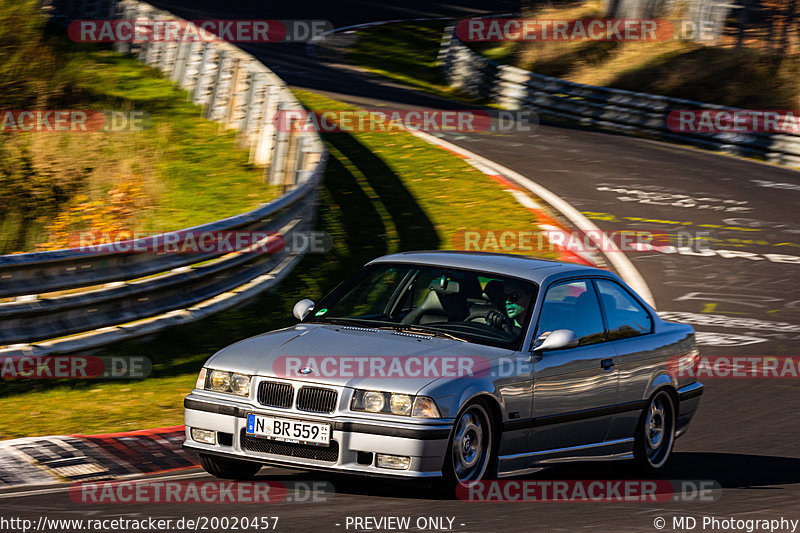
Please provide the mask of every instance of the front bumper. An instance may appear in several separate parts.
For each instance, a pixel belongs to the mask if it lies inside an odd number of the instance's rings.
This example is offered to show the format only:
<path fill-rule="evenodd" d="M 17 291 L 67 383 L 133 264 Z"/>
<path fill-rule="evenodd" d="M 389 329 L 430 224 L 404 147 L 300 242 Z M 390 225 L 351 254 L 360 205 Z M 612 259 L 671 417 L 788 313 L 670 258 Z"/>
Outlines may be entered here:
<path fill-rule="evenodd" d="M 356 473 L 366 475 L 411 478 L 439 477 L 453 421 L 441 420 L 410 423 L 396 420 L 367 420 L 338 413 L 332 416 L 252 405 L 248 403 L 199 394 L 195 391 L 184 399 L 186 435 L 185 448 L 198 452 L 272 465 Z M 284 443 L 278 445 L 273 441 L 250 438 L 243 441 L 247 413 L 252 413 L 332 424 L 332 441 L 330 449 Z M 374 454 L 387 454 L 411 458 L 408 470 L 396 470 L 376 467 Z M 197 442 L 190 437 L 192 427 L 217 431 L 217 444 L 213 445 Z"/>

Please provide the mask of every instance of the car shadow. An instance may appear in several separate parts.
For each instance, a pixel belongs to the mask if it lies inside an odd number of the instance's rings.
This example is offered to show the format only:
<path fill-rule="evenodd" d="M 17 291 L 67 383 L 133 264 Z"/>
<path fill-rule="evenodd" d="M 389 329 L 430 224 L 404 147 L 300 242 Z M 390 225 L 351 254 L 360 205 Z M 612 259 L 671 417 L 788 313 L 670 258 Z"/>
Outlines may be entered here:
<path fill-rule="evenodd" d="M 800 458 L 728 453 L 700 452 L 675 452 L 664 470 L 657 475 L 644 475 L 623 463 L 590 463 L 559 466 L 540 472 L 535 478 L 542 479 L 641 479 L 646 478 L 672 480 L 713 480 L 720 484 L 722 488 L 751 488 L 800 483 Z"/>
<path fill-rule="evenodd" d="M 674 454 L 665 470 L 657 475 L 644 475 L 624 463 L 578 463 L 554 467 L 526 476 L 507 479 L 522 480 L 607 480 L 630 479 L 693 480 L 714 481 L 724 489 L 750 489 L 781 490 L 780 485 L 800 484 L 800 458 L 742 454 L 702 452 L 682 452 Z M 264 469 L 254 480 L 260 481 L 291 482 L 309 483 L 323 481 L 328 483 L 328 489 L 340 494 L 372 496 L 390 498 L 436 500 L 455 499 L 436 488 L 433 484 L 419 481 L 396 480 L 355 475 L 332 474 L 319 472 Z"/>

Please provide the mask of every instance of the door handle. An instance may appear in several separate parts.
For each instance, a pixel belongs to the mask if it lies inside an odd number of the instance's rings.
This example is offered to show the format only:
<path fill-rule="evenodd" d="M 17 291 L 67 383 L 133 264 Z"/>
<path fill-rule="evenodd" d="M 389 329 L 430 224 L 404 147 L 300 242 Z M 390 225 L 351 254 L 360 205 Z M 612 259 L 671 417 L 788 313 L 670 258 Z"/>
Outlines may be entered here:
<path fill-rule="evenodd" d="M 614 363 L 612 359 L 605 359 L 601 361 L 601 367 L 605 370 L 607 371 L 611 369 L 614 365 Z"/>

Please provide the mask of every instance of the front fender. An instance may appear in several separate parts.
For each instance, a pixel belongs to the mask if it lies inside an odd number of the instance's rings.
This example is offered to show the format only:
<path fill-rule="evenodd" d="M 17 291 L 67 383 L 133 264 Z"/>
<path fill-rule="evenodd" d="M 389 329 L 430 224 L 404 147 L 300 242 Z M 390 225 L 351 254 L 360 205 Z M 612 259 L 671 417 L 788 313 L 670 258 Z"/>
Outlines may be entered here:
<path fill-rule="evenodd" d="M 449 383 L 437 383 L 432 387 L 427 387 L 420 391 L 420 395 L 432 397 L 436 402 L 442 418 L 455 418 L 462 407 L 474 398 L 481 396 L 493 398 L 502 413 L 506 412 L 503 396 L 498 392 L 491 380 L 477 380 L 466 383 L 457 380 Z"/>

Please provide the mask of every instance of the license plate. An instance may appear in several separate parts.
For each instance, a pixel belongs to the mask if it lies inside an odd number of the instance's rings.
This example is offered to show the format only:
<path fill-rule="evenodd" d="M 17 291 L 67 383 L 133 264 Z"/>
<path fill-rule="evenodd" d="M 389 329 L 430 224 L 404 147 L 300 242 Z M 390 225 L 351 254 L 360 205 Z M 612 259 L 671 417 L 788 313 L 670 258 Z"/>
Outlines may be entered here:
<path fill-rule="evenodd" d="M 308 444 L 319 446 L 328 446 L 330 442 L 330 424 L 318 423 L 298 420 L 279 418 L 254 414 L 248 414 L 246 431 L 248 435 L 284 442 Z"/>

